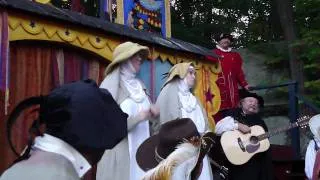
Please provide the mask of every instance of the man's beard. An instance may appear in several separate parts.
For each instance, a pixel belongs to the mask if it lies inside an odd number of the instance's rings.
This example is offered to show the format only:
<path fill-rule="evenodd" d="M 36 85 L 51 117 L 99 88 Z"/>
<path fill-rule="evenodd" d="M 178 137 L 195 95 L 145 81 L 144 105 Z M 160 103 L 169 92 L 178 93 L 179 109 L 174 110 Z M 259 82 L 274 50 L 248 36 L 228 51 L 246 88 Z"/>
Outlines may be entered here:
<path fill-rule="evenodd" d="M 254 106 L 250 106 L 247 110 L 247 114 L 257 114 L 259 111 L 259 107 Z"/>

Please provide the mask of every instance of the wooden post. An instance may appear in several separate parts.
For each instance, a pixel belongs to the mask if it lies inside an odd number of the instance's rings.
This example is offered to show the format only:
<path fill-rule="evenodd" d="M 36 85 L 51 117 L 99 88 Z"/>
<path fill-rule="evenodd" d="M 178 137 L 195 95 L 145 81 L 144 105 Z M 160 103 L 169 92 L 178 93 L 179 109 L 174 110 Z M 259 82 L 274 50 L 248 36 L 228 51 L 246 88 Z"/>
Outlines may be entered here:
<path fill-rule="evenodd" d="M 289 97 L 289 114 L 290 122 L 293 123 L 297 122 L 298 114 L 298 100 L 296 96 L 298 91 L 298 82 L 291 84 L 288 85 Z M 300 137 L 299 128 L 295 128 L 290 131 L 291 133 L 291 143 L 294 150 L 295 154 L 294 153 L 296 159 L 300 159 Z"/>

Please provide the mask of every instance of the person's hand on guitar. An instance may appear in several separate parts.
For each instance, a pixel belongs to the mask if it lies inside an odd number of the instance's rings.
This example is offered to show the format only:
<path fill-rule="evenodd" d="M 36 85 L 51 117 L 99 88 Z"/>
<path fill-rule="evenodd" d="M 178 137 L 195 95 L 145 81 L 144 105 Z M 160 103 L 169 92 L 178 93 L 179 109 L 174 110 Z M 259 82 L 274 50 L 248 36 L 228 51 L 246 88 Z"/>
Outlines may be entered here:
<path fill-rule="evenodd" d="M 238 130 L 244 134 L 246 134 L 251 132 L 251 128 L 248 126 L 244 124 L 240 123 L 238 123 Z"/>

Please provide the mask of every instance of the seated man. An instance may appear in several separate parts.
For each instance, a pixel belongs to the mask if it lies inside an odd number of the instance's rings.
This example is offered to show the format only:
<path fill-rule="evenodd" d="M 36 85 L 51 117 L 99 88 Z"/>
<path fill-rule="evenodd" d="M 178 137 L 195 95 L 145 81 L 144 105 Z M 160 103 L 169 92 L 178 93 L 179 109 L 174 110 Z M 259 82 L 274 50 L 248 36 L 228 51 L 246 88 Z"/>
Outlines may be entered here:
<path fill-rule="evenodd" d="M 199 179 L 207 180 L 212 179 L 212 174 L 202 171 L 203 163 L 209 163 L 202 160 L 215 142 L 214 137 L 214 133 L 209 132 L 201 136 L 192 120 L 188 118 L 183 118 L 169 121 L 161 125 L 161 126 L 158 134 L 152 136 L 143 142 L 139 148 L 136 155 L 137 163 L 146 173 L 142 179 L 145 180 L 176 180 Z"/>
<path fill-rule="evenodd" d="M 257 125 L 262 126 L 266 132 L 267 128 L 264 122 L 261 118 L 259 114 L 259 107 L 263 107 L 264 102 L 262 98 L 255 93 L 251 93 L 243 89 L 240 93 L 240 108 L 234 109 L 227 112 L 228 116 L 224 118 L 216 124 L 216 128 L 215 131 L 217 135 L 221 135 L 223 133 L 227 131 L 238 130 L 243 133 L 250 133 L 250 126 Z M 227 165 L 229 169 L 229 179 L 231 180 L 235 179 L 240 180 L 244 179 L 249 180 L 266 180 L 273 179 L 272 164 L 270 149 L 265 152 L 259 153 L 255 155 L 246 163 L 242 165 L 232 165 L 231 163 Z"/>
<path fill-rule="evenodd" d="M 35 180 L 78 180 L 86 174 L 100 159 L 106 149 L 111 149 L 127 135 L 127 115 L 123 113 L 108 91 L 103 89 L 99 89 L 96 83 L 91 80 L 85 80 L 67 84 L 53 90 L 49 95 L 29 98 L 21 102 L 13 111 L 9 117 L 7 123 L 8 140 L 13 151 L 18 155 L 11 141 L 11 128 L 21 112 L 25 109 L 34 105 L 40 105 L 39 118 L 35 120 L 31 128 L 31 132 L 36 132 L 37 136 L 34 141 L 30 138 L 29 143 L 22 156 L 19 157 L 11 167 L 4 172 L 0 179 L 3 180 L 16 180 L 20 179 Z M 45 125 L 45 132 L 41 133 L 40 126 Z"/>
<path fill-rule="evenodd" d="M 316 115 L 311 118 L 309 122 L 309 126 L 311 131 L 314 136 L 314 139 L 310 141 L 306 152 L 305 161 L 305 173 L 308 179 L 311 180 L 318 180 L 320 176 L 320 149 L 320 115 Z"/>

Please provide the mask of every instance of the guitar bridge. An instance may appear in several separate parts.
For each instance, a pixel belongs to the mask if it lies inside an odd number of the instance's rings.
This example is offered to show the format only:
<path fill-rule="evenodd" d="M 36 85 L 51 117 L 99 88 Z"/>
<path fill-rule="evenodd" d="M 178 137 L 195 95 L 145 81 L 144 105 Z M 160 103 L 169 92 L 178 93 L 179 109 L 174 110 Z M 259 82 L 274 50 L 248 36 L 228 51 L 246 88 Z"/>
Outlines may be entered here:
<path fill-rule="evenodd" d="M 239 145 L 242 151 L 245 152 L 245 148 L 240 138 L 237 138 L 238 142 Z"/>

